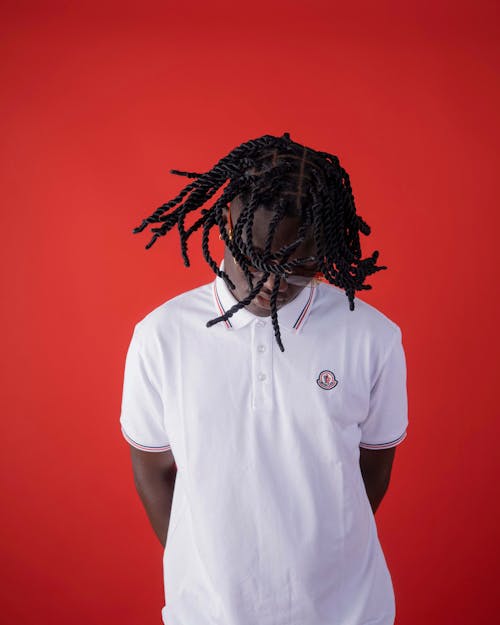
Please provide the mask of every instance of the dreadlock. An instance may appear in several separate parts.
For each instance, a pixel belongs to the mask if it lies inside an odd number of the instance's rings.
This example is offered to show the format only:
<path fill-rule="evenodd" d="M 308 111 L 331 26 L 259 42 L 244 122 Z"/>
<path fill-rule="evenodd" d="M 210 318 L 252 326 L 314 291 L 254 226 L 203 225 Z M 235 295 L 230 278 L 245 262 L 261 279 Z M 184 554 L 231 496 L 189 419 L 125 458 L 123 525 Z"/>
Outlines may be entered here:
<path fill-rule="evenodd" d="M 162 223 L 160 227 L 150 229 L 154 234 L 146 249 L 177 225 L 180 237 L 181 252 L 185 266 L 189 266 L 187 241 L 194 232 L 202 228 L 202 249 L 204 258 L 216 275 L 224 279 L 231 289 L 236 288 L 229 277 L 216 263 L 209 250 L 209 235 L 212 228 L 217 224 L 222 239 L 245 275 L 249 286 L 249 294 L 220 316 L 207 322 L 207 327 L 228 319 L 255 298 L 271 274 L 279 277 L 305 263 L 315 259 L 321 273 L 328 282 L 345 290 L 350 310 L 354 310 L 355 291 L 373 288 L 364 282 L 366 277 L 388 267 L 375 265 L 380 252 L 374 251 L 371 257 L 361 259 L 359 232 L 367 236 L 371 231 L 369 225 L 357 214 L 349 177 L 336 156 L 310 149 L 291 140 L 289 132 L 280 137 L 266 135 L 243 143 L 217 162 L 212 169 L 204 173 L 187 172 L 172 169 L 169 173 L 195 179 L 174 198 L 156 209 L 154 213 L 133 230 L 134 234 L 143 231 L 150 223 Z M 282 218 L 289 215 L 300 216 L 301 224 L 295 241 L 271 254 L 271 247 L 275 231 Z M 252 230 L 255 211 L 261 205 L 275 212 L 269 226 L 263 253 L 253 248 Z M 235 225 L 232 238 L 228 237 L 223 210 L 237 195 L 242 199 L 243 209 Z M 317 256 L 289 260 L 290 255 L 301 243 L 312 226 Z M 271 315 L 276 341 L 283 352 L 276 305 L 280 280 L 275 278 L 270 301 Z M 186 230 L 185 221 L 187 215 L 202 206 L 229 180 L 218 200 L 209 208 L 201 209 L 199 218 Z M 255 283 L 249 267 L 254 267 L 263 272 L 262 278 Z"/>

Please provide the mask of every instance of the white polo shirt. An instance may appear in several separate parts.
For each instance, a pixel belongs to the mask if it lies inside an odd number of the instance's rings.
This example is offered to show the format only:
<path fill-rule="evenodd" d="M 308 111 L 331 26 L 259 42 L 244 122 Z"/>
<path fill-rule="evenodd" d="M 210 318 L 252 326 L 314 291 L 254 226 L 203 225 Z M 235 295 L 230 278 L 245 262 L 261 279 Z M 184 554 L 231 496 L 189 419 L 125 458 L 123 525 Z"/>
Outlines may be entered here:
<path fill-rule="evenodd" d="M 354 311 L 350 311 L 344 290 L 324 284 L 306 288 L 277 313 L 285 352 L 278 350 L 270 317 L 258 317 L 243 308 L 227 321 L 207 328 L 206 323 L 236 302 L 223 280 L 217 277 L 215 281 L 180 295 L 159 306 L 136 324 L 127 355 L 120 422 L 126 441 L 149 452 L 171 449 L 178 467 L 164 559 L 165 604 L 162 611 L 164 625 L 392 625 L 395 617 L 395 601 L 391 577 L 385 560 L 359 466 L 359 445 L 374 450 L 394 446 L 404 440 L 408 426 L 405 358 L 400 327 L 375 308 L 356 297 Z"/>

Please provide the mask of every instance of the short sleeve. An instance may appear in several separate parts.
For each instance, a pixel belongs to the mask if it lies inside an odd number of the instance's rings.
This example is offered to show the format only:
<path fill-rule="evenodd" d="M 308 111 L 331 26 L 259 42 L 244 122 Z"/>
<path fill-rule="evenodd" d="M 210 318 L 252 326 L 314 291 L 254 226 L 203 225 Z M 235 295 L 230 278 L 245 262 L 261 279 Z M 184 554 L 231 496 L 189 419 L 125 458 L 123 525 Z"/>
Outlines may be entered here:
<path fill-rule="evenodd" d="M 402 442 L 407 434 L 408 421 L 407 380 L 406 360 L 402 340 L 401 330 L 398 326 L 396 334 L 392 341 L 371 391 L 368 416 L 360 425 L 361 433 L 360 447 L 371 449 L 381 449 L 395 446 Z"/>
<path fill-rule="evenodd" d="M 138 326 L 136 324 L 126 356 L 120 419 L 120 423 L 123 436 L 132 446 L 145 451 L 160 452 L 170 450 L 170 443 L 164 426 L 163 415 L 163 405 L 159 387 L 153 381 L 152 368 L 155 364 L 145 355 Z"/>

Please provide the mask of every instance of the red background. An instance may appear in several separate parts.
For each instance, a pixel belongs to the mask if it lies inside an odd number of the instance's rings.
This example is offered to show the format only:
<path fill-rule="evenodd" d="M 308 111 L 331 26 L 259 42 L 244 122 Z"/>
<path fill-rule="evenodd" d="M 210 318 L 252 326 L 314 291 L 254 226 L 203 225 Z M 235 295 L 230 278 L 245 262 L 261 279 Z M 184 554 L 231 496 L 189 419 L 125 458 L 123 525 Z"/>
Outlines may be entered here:
<path fill-rule="evenodd" d="M 372 235 L 361 238 L 364 255 L 380 250 L 379 263 L 390 268 L 368 278 L 374 290 L 360 294 L 401 326 L 408 359 L 409 437 L 397 449 L 390 488 L 377 514 L 379 533 L 396 589 L 398 625 L 490 623 L 498 616 L 493 606 L 498 581 L 497 409 L 494 395 L 498 370 L 497 241 L 498 223 L 498 18 L 493 2 L 294 2 L 257 0 L 250 4 L 231 2 L 15 2 L 2 9 L 2 263 L 2 365 L 3 437 L 1 478 L 4 506 L 2 517 L 1 623 L 95 625 L 113 621 L 125 625 L 159 623 L 163 599 L 161 549 L 134 490 L 128 452 L 118 424 L 125 354 L 134 323 L 167 299 L 214 277 L 201 257 L 199 237 L 191 242 L 192 269 L 183 268 L 176 231 L 144 251 L 152 233 L 131 234 L 134 227 L 182 189 L 188 180 L 168 174 L 169 168 L 205 172 L 236 145 L 260 135 L 290 133 L 294 140 L 338 155 L 351 178 L 358 211 L 372 228 Z"/>

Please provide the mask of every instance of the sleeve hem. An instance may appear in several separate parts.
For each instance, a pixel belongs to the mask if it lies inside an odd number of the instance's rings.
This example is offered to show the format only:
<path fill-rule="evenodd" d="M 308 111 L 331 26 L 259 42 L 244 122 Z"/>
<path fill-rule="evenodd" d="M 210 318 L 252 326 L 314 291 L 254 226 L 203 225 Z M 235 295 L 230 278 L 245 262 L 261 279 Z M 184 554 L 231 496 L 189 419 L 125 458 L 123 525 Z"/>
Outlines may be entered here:
<path fill-rule="evenodd" d="M 144 451 L 155 452 L 161 452 L 166 451 L 171 449 L 171 445 L 168 443 L 164 445 L 160 446 L 148 446 L 140 444 L 129 436 L 122 427 L 121 429 L 123 436 L 127 442 L 131 445 L 136 448 Z"/>
<path fill-rule="evenodd" d="M 407 431 L 405 430 L 402 435 L 395 439 L 386 443 L 374 444 L 364 442 L 360 442 L 358 446 L 368 449 L 381 449 L 393 447 L 401 443 L 405 439 L 407 435 Z"/>

